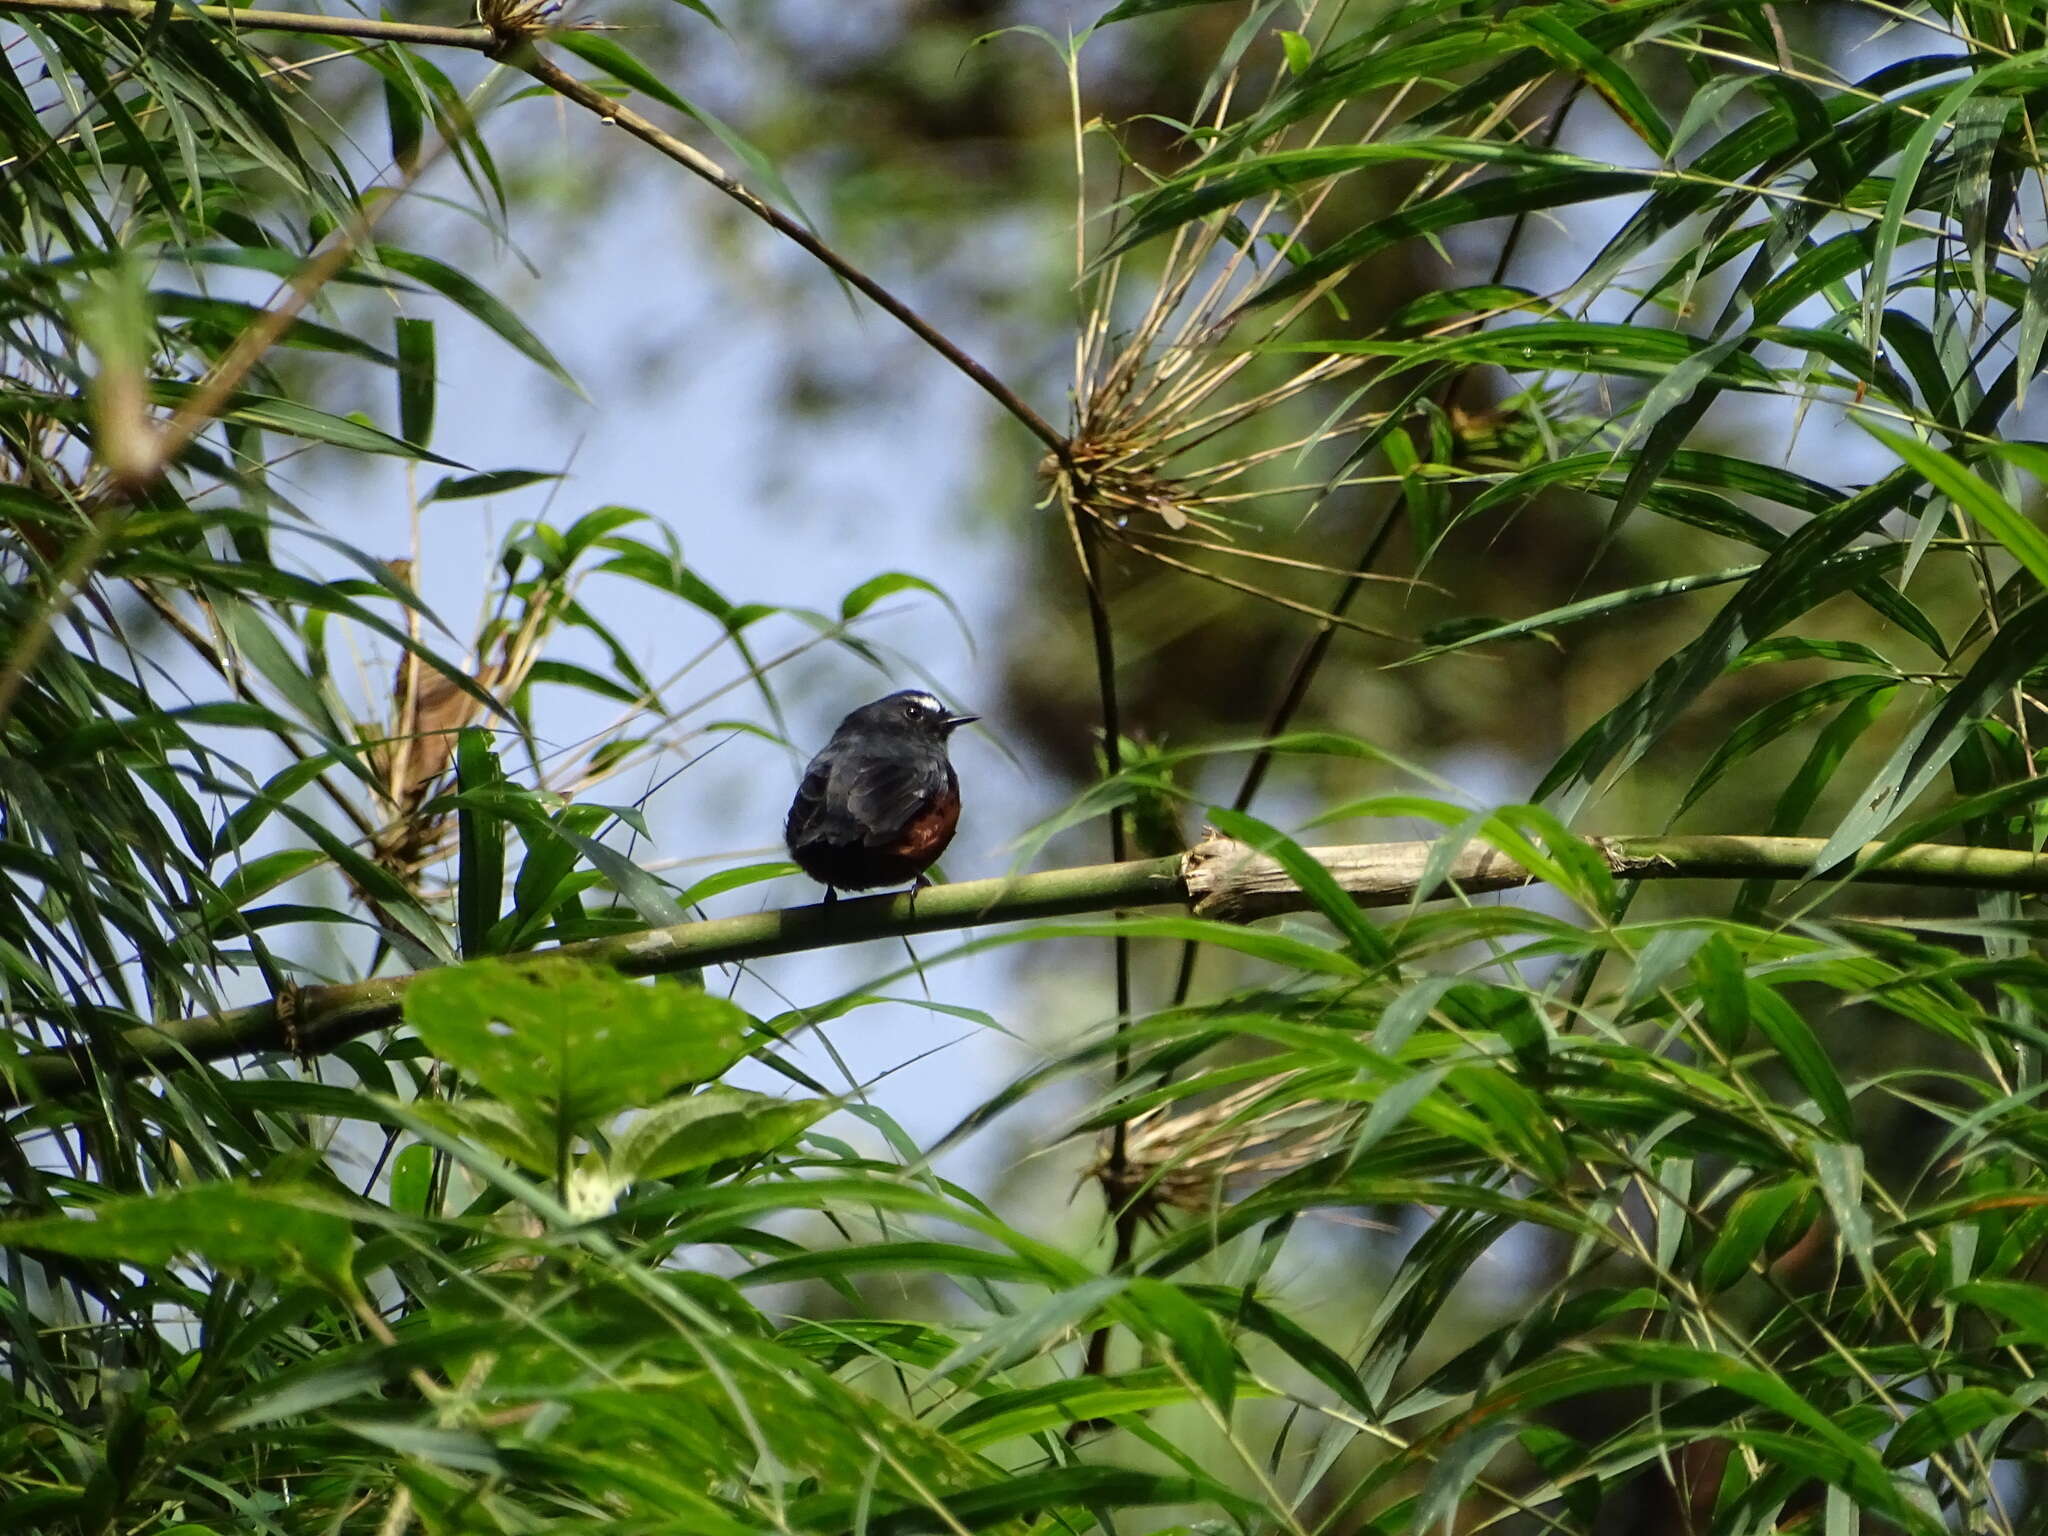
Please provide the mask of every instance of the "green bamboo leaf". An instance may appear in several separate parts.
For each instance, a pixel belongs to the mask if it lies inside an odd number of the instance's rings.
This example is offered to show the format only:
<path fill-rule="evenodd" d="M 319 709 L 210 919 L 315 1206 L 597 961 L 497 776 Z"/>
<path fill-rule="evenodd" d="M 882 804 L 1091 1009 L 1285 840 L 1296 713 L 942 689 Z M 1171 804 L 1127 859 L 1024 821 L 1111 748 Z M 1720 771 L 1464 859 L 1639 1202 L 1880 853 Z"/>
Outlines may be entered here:
<path fill-rule="evenodd" d="M 478 1430 L 413 1423 L 396 1419 L 370 1419 L 333 1416 L 328 1422 L 404 1458 L 411 1458 L 429 1466 L 502 1477 L 508 1470 L 490 1439 Z"/>
<path fill-rule="evenodd" d="M 1289 1314 L 1254 1297 L 1241 1287 L 1181 1282 L 1181 1290 L 1201 1303 L 1233 1327 L 1244 1329 L 1268 1340 L 1340 1399 L 1360 1411 L 1373 1411 L 1356 1375 L 1342 1354 Z M 1239 1380 L 1236 1390 L 1240 1396 L 1247 1395 L 1247 1383 Z"/>
<path fill-rule="evenodd" d="M 743 1287 L 870 1273 L 940 1274 L 1041 1285 L 1055 1283 L 1042 1267 L 1025 1257 L 957 1244 L 932 1241 L 910 1240 L 866 1243 L 822 1252 L 801 1253 L 763 1263 L 734 1278 Z"/>
<path fill-rule="evenodd" d="M 1329 870 L 1292 839 L 1262 821 L 1227 807 L 1209 807 L 1207 819 L 1218 831 L 1247 844 L 1278 862 L 1344 937 L 1352 954 L 1364 965 L 1384 966 L 1391 958 L 1390 945 L 1352 897 L 1342 890 Z"/>
<path fill-rule="evenodd" d="M 1800 305 L 1866 267 L 1875 239 L 1874 229 L 1866 228 L 1843 232 L 1801 253 L 1792 263 L 1779 271 L 1755 294 L 1751 302 L 1754 321 L 1759 326 L 1776 325 Z"/>
<path fill-rule="evenodd" d="M 2003 1391 L 1987 1386 L 1965 1386 L 1948 1392 L 1915 1410 L 1896 1430 L 1883 1451 L 1887 1466 L 1903 1466 L 1946 1451 L 1956 1442 L 1987 1425 L 2022 1412 L 2020 1403 Z"/>
<path fill-rule="evenodd" d="M 463 476 L 442 477 L 422 498 L 422 504 L 468 499 L 501 494 L 531 485 L 562 479 L 561 473 L 522 469 L 508 469 Z"/>
<path fill-rule="evenodd" d="M 1119 0 L 1118 4 L 1098 19 L 1096 26 L 1105 26 L 1127 20 L 1216 2 L 1216 0 Z"/>
<path fill-rule="evenodd" d="M 1208 1311 L 1186 1296 L 1178 1286 L 1158 1279 L 1132 1278 L 1109 1304 L 1135 1328 L 1163 1339 L 1202 1395 L 1224 1414 L 1230 1413 L 1238 1375 L 1236 1356 Z"/>
<path fill-rule="evenodd" d="M 1762 566 L 1751 564 L 1691 576 L 1679 577 L 1606 593 L 1558 607 L 1521 620 L 1496 624 L 1439 644 L 1434 644 L 1396 662 L 1395 666 L 1407 666 L 1481 645 L 1532 635 L 1594 617 L 1619 612 L 1675 596 L 1741 581 L 1754 575 Z"/>
<path fill-rule="evenodd" d="M 1911 438 L 1858 417 L 1858 424 L 1914 469 L 1995 537 L 2043 586 L 2048 586 L 2048 537 L 1984 481 L 1945 454 Z"/>
<path fill-rule="evenodd" d="M 1819 1140 L 1811 1144 L 1819 1186 L 1843 1243 L 1867 1273 L 1874 1271 L 1875 1236 L 1870 1214 L 1863 1197 L 1864 1161 L 1862 1146 L 1846 1141 Z"/>
<path fill-rule="evenodd" d="M 1979 1280 L 1952 1286 L 1945 1296 L 1951 1304 L 1976 1307 L 2002 1318 L 2017 1328 L 2025 1341 L 2038 1347 L 2048 1345 L 2048 1291 L 2034 1283 L 2000 1280 Z"/>
<path fill-rule="evenodd" d="M 786 860 L 771 860 L 717 871 L 695 882 L 677 896 L 678 905 L 692 907 L 715 896 L 797 873 L 799 867 Z"/>
<path fill-rule="evenodd" d="M 1526 1427 L 1518 1417 L 1506 1415 L 1490 1418 L 1455 1435 L 1432 1455 L 1429 1474 L 1415 1505 L 1410 1528 L 1418 1533 L 1449 1527 L 1478 1477 L 1506 1444 L 1517 1439 Z"/>
<path fill-rule="evenodd" d="M 1194 918 L 1156 917 L 1132 917 L 1121 921 L 1048 923 L 1029 930 L 1033 937 L 1067 937 L 1155 939 L 1212 944 L 1287 969 L 1352 977 L 1363 973 L 1357 963 L 1346 955 L 1276 933 Z"/>
<path fill-rule="evenodd" d="M 159 315 L 198 320 L 215 327 L 228 336 L 236 334 L 266 313 L 262 306 L 215 296 L 157 290 L 149 296 L 150 305 Z M 303 318 L 294 319 L 279 337 L 278 345 L 313 351 L 325 351 L 359 358 L 387 367 L 398 367 L 397 356 L 347 332 Z"/>
<path fill-rule="evenodd" d="M 2044 344 L 2048 344 L 2048 255 L 2038 254 L 2032 260 L 2031 272 L 2025 289 L 2020 331 L 2015 360 L 2016 388 L 2016 405 L 2023 405 L 2027 386 L 2039 371 Z"/>
<path fill-rule="evenodd" d="M 641 91 L 677 111 L 703 124 L 749 168 L 755 182 L 774 199 L 795 212 L 807 226 L 810 222 L 774 163 L 757 147 L 708 110 L 681 97 L 612 37 L 569 27 L 552 34 L 555 42 L 631 87 Z"/>
<path fill-rule="evenodd" d="M 1183 1380 L 1162 1366 L 1132 1372 L 1073 1378 L 1031 1387 L 994 1392 L 967 1405 L 944 1422 L 946 1436 L 971 1450 L 1061 1429 L 1072 1423 L 1121 1418 L 1135 1419 L 1154 1410 L 1191 1401 L 1192 1393 Z M 1237 1395 L 1263 1398 L 1271 1393 L 1248 1378 L 1233 1384 Z"/>
<path fill-rule="evenodd" d="M 561 33 L 557 40 L 561 46 L 625 84 L 687 116 L 696 117 L 696 109 L 664 82 L 614 38 L 590 32 L 570 29 Z"/>
<path fill-rule="evenodd" d="M 1899 694 L 1896 685 L 1872 690 L 1851 700 L 1816 736 L 1807 755 L 1778 798 L 1765 831 L 1767 835 L 1786 836 L 1797 834 L 1829 786 L 1847 753 L 1882 716 Z M 1760 911 L 1768 897 L 1772 882 L 1752 880 L 1741 887 L 1734 908 L 1736 916 L 1748 918 Z"/>
<path fill-rule="evenodd" d="M 754 1157 L 778 1150 L 833 1108 L 828 1102 L 791 1101 L 731 1088 L 716 1086 L 656 1106 L 637 1118 L 615 1143 L 610 1163 L 625 1179 L 663 1179 L 729 1160 Z"/>
<path fill-rule="evenodd" d="M 434 418 L 436 383 L 435 335 L 432 320 L 400 316 L 395 320 L 400 431 L 407 442 L 423 446 L 431 440 Z"/>
<path fill-rule="evenodd" d="M 254 899 L 326 863 L 326 856 L 318 849 L 291 848 L 278 850 L 239 863 L 202 908 L 200 922 L 209 929 L 218 926 Z"/>
<path fill-rule="evenodd" d="M 1451 1071 L 1448 1081 L 1497 1132 L 1503 1145 L 1518 1153 L 1521 1165 L 1536 1177 L 1547 1182 L 1562 1183 L 1569 1177 L 1573 1159 L 1565 1139 L 1538 1098 L 1507 1072 L 1499 1068 L 1461 1067 Z"/>
<path fill-rule="evenodd" d="M 1261 348 L 1273 353 L 1389 357 L 1410 368 L 1438 362 L 1497 366 L 1512 372 L 1561 371 L 1639 378 L 1663 384 L 1678 372 L 1683 393 L 1705 378 L 1730 387 L 1768 391 L 1778 386 L 1771 371 L 1748 355 L 1734 351 L 1726 341 L 1710 341 L 1659 328 L 1604 322 L 1544 319 L 1426 342 L 1370 338 L 1281 342 Z M 1614 463 L 1611 453 L 1597 461 L 1605 465 Z"/>
<path fill-rule="evenodd" d="M 421 111 L 421 95 L 397 70 L 385 70 L 383 74 L 383 94 L 390 151 L 393 163 L 406 173 L 414 173 L 423 139 L 426 114 Z"/>
<path fill-rule="evenodd" d="M 1619 64 L 1612 50 L 1592 42 L 1585 31 L 1557 13 L 1531 6 L 1515 12 L 1515 23 L 1531 34 L 1540 48 L 1585 80 L 1661 160 L 1670 157 L 1672 132 L 1646 92 Z"/>
<path fill-rule="evenodd" d="M 1575 742 L 1544 777 L 1535 797 L 1542 798 L 1575 781 L 1585 786 L 1571 798 L 1582 801 L 1595 777 L 1617 775 L 1632 767 L 1701 691 L 1743 650 L 1840 591 L 1856 587 L 1900 558 L 1896 546 L 1844 549 L 1910 491 L 1904 472 L 1889 476 L 1796 531 L 1714 617 L 1700 637 L 1656 670 L 1638 689 Z"/>
<path fill-rule="evenodd" d="M 1673 816 L 1682 815 L 1732 767 L 1816 715 L 1839 704 L 1850 704 L 1865 694 L 1897 687 L 1892 677 L 1865 675 L 1828 679 L 1798 690 L 1763 707 L 1738 725 L 1696 774 Z"/>
<path fill-rule="evenodd" d="M 387 245 L 379 245 L 371 272 L 380 267 L 410 278 L 440 293 L 581 396 L 581 387 L 543 343 L 508 307 L 469 277 L 437 259 Z"/>
<path fill-rule="evenodd" d="M 1896 1514 L 1902 1509 L 1872 1450 L 1840 1427 L 1833 1417 L 1803 1396 L 1777 1372 L 1703 1349 L 1661 1342 L 1611 1340 L 1596 1346 L 1596 1355 L 1617 1361 L 1641 1374 L 1641 1379 L 1672 1382 L 1701 1381 L 1725 1388 L 1788 1420 L 1851 1461 L 1862 1489 L 1882 1490 L 1881 1505 Z"/>
<path fill-rule="evenodd" d="M 1416 79 L 1437 79 L 1468 70 L 1504 53 L 1529 52 L 1520 33 L 1494 24 L 1491 18 L 1477 19 L 1448 14 L 1449 7 L 1428 7 L 1446 12 L 1439 25 L 1390 43 L 1389 35 L 1399 33 L 1418 8 L 1404 5 L 1387 12 L 1338 45 L 1326 47 L 1309 69 L 1286 84 L 1266 105 L 1234 128 L 1223 141 L 1218 153 L 1225 156 L 1268 141 L 1283 127 L 1326 112 L 1340 103 Z"/>
<path fill-rule="evenodd" d="M 1810 1180 L 1796 1177 L 1778 1180 L 1742 1191 L 1731 1205 L 1711 1246 L 1699 1261 L 1697 1276 L 1701 1291 L 1712 1295 L 1746 1278 L 1769 1244 L 1782 1219 L 1810 1196 L 1816 1185 Z"/>
<path fill-rule="evenodd" d="M 1870 262 L 1863 284 L 1865 332 L 1874 340 L 1879 335 L 1884 311 L 1891 294 L 1890 279 L 1891 267 L 1901 240 L 1904 223 L 1921 190 L 1922 175 L 1935 144 L 1970 98 L 1998 84 L 2006 69 L 1995 64 L 1987 69 L 1973 71 L 1921 117 L 1898 157 L 1882 215 L 1878 221 Z"/>
<path fill-rule="evenodd" d="M 503 899 L 505 844 L 503 820 L 482 807 L 475 793 L 507 784 L 487 732 L 473 727 L 459 732 L 454 753 L 459 791 L 470 798 L 458 807 L 457 914 L 462 957 L 474 960 L 488 954 L 488 937 L 497 921 Z"/>
<path fill-rule="evenodd" d="M 1530 290 L 1509 285 L 1489 284 L 1437 290 L 1410 301 L 1390 315 L 1386 328 L 1397 335 L 1429 330 L 1464 316 L 1532 312 L 1550 318 L 1567 318 L 1553 302 Z"/>
<path fill-rule="evenodd" d="M 451 460 L 359 421 L 335 415 L 295 401 L 243 392 L 231 395 L 219 414 L 222 421 L 266 429 L 301 439 L 367 453 L 422 460 L 451 467 L 461 467 Z M 148 393 L 156 402 L 177 407 L 192 395 L 193 385 L 179 380 L 153 380 Z"/>
<path fill-rule="evenodd" d="M 1246 304 L 1264 307 L 1296 294 L 1383 251 L 1418 235 L 1435 235 L 1467 223 L 1583 203 L 1647 190 L 1656 183 L 1656 173 L 1613 169 L 1593 170 L 1536 168 L 1433 199 L 1399 213 L 1371 221 L 1335 241 L 1260 289 Z"/>
<path fill-rule="evenodd" d="M 1449 137 L 1404 137 L 1364 144 L 1327 144 L 1237 159 L 1220 171 L 1205 163 L 1133 200 L 1130 221 L 1103 254 L 1107 260 L 1192 220 L 1258 197 L 1361 170 L 1402 163 L 1499 165 L 1521 171 L 1542 167 L 1592 173 L 1606 169 L 1598 162 L 1509 142 Z"/>
<path fill-rule="evenodd" d="M 1811 1095 L 1827 1126 L 1837 1137 L 1854 1138 L 1855 1130 L 1850 1100 L 1833 1065 L 1805 1020 L 1775 989 L 1759 982 L 1750 982 L 1748 1010 L 1751 1021 L 1775 1049 L 1797 1082 Z"/>
<path fill-rule="evenodd" d="M 1739 654 L 1730 665 L 1730 672 L 1765 663 L 1792 661 L 1829 661 L 1869 668 L 1885 673 L 1896 673 L 1897 667 L 1881 654 L 1862 642 L 1786 635 L 1760 641 Z"/>
<path fill-rule="evenodd" d="M 2048 651 L 2048 599 L 2037 598 L 2007 620 L 1962 679 L 1914 726 L 1829 839 L 1816 861 L 1817 874 L 1834 870 L 1887 827 L 1927 789 L 1979 722 L 2003 704 L 2012 686 L 2035 667 Z"/>
<path fill-rule="evenodd" d="M 791 1504 L 790 1523 L 802 1529 L 860 1530 L 864 1536 L 912 1536 L 922 1532 L 997 1529 L 1019 1520 L 1066 1519 L 1060 1512 L 1107 1508 L 1134 1509 L 1163 1505 L 1210 1504 L 1244 1517 L 1261 1507 L 1205 1477 L 1178 1476 L 1079 1463 L 1010 1475 L 982 1485 L 948 1489 L 941 1500 L 931 1495 L 907 1504 L 897 1498 L 861 1498 L 857 1517 L 853 1495 L 835 1492 Z"/>

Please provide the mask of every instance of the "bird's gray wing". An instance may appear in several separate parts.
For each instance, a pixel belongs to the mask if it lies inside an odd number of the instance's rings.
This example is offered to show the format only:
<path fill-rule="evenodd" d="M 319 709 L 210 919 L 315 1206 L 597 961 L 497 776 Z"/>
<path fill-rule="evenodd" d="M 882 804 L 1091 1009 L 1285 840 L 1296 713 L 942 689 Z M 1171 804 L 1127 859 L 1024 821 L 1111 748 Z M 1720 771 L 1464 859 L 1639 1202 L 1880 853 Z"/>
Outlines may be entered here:
<path fill-rule="evenodd" d="M 834 776 L 832 799 L 839 802 L 842 788 L 853 836 L 876 848 L 894 841 L 941 787 L 939 765 L 892 757 L 866 757 L 858 765 L 842 764 Z"/>
<path fill-rule="evenodd" d="M 834 828 L 835 818 L 832 813 L 830 790 L 835 758 L 828 752 L 820 752 L 809 764 L 790 807 L 785 826 L 785 841 L 792 850 L 815 843 L 848 840 Z"/>

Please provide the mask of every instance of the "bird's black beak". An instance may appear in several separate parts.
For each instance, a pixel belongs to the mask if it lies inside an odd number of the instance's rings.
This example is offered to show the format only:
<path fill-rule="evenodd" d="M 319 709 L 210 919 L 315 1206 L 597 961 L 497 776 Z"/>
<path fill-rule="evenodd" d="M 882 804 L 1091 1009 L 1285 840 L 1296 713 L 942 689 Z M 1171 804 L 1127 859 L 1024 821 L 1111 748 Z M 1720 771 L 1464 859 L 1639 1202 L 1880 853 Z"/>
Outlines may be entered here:
<path fill-rule="evenodd" d="M 971 714 L 947 715 L 944 720 L 944 726 L 948 733 L 970 723 L 977 721 L 982 717 Z"/>

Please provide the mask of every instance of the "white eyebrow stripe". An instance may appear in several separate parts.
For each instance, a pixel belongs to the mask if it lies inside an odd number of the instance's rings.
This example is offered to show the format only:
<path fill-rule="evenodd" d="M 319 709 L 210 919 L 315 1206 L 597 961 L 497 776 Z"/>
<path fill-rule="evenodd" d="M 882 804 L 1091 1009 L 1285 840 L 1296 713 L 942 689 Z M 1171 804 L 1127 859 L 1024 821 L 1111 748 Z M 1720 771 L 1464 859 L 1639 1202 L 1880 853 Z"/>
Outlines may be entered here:
<path fill-rule="evenodd" d="M 944 712 L 944 707 L 938 699 L 929 693 L 921 692 L 914 692 L 909 695 L 909 701 L 914 702 L 934 712 Z"/>

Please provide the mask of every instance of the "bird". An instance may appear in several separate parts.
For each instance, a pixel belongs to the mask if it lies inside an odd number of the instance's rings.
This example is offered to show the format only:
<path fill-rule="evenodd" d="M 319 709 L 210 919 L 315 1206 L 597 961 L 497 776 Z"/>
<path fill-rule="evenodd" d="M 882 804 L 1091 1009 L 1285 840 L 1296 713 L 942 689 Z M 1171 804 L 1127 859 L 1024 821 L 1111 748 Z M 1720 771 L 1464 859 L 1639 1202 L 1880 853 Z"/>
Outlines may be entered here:
<path fill-rule="evenodd" d="M 929 691 L 897 691 L 851 711 L 807 767 L 785 821 L 785 840 L 792 858 L 809 877 L 826 887 L 826 903 L 835 902 L 839 891 L 858 891 L 911 883 L 912 894 L 930 883 L 924 872 L 940 857 L 954 836 L 962 807 L 958 779 L 947 755 L 951 733 L 980 717 L 952 712 Z"/>

